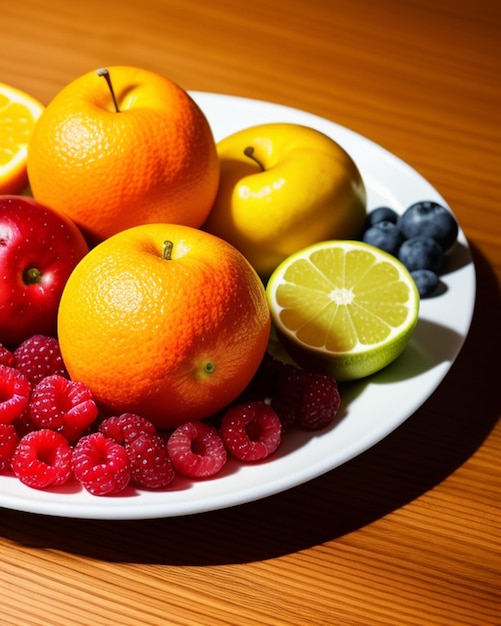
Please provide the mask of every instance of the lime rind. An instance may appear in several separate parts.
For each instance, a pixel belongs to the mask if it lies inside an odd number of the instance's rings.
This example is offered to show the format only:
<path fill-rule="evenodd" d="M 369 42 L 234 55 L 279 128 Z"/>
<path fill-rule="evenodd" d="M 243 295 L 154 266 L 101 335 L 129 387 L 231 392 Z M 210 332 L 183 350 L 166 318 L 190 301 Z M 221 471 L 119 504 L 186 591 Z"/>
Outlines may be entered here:
<path fill-rule="evenodd" d="M 378 371 L 393 361 L 403 352 L 417 324 L 419 308 L 419 295 L 413 279 L 398 259 L 370 245 L 356 241 L 329 241 L 315 244 L 297 252 L 277 267 L 270 278 L 267 288 L 268 301 L 277 335 L 290 356 L 299 364 L 309 368 L 329 372 L 339 380 L 350 380 L 362 378 Z"/>

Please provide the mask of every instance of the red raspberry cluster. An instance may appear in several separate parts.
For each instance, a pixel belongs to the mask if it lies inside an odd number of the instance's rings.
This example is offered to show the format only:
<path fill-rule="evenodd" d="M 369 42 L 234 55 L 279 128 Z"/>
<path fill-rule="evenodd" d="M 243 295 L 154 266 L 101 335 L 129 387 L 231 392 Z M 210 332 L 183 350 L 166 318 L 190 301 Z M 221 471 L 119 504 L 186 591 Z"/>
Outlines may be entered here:
<path fill-rule="evenodd" d="M 12 472 L 26 485 L 39 489 L 57 486 L 76 478 L 92 495 L 102 496 L 120 493 L 129 485 L 144 489 L 163 489 L 173 481 L 176 474 L 201 479 L 212 477 L 221 471 L 230 455 L 244 462 L 262 461 L 274 453 L 280 445 L 285 430 L 293 425 L 310 430 L 318 430 L 335 422 L 341 399 L 335 380 L 327 375 L 310 372 L 290 364 L 285 364 L 267 354 L 249 386 L 235 403 L 210 420 L 186 423 L 168 433 L 159 432 L 153 424 L 141 416 L 129 413 L 108 417 L 102 417 L 87 385 L 69 379 L 55 338 L 37 335 L 25 341 L 13 353 L 0 345 L 0 472 Z"/>

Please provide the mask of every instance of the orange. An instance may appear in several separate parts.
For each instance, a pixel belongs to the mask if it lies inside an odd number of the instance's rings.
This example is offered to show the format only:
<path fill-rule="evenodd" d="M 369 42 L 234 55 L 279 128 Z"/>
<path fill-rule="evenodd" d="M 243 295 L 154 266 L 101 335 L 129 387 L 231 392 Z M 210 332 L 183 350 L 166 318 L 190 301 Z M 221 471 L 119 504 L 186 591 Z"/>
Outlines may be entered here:
<path fill-rule="evenodd" d="M 37 125 L 29 146 L 28 173 L 31 189 L 36 200 L 70 217 L 94 244 L 122 230 L 144 223 L 176 223 L 199 227 L 208 215 L 216 194 L 219 180 L 219 162 L 212 132 L 206 117 L 188 93 L 168 79 L 148 70 L 124 66 L 115 66 L 108 69 L 89 72 L 64 87 L 47 106 Z M 104 72 L 108 72 L 112 89 L 108 85 Z"/>
<path fill-rule="evenodd" d="M 106 413 L 132 412 L 144 416 L 160 428 L 170 428 L 187 421 L 203 419 L 219 411 L 238 396 L 251 380 L 265 352 L 270 332 L 270 316 L 263 284 L 249 262 L 230 244 L 204 231 L 180 225 L 153 224 L 138 226 L 118 233 L 92 249 L 77 266 L 68 280 L 61 299 L 58 320 L 58 332 L 62 356 L 72 378 L 86 383 Z"/>
<path fill-rule="evenodd" d="M 19 194 L 27 184 L 27 163 L 28 143 L 34 127 L 44 108 L 42 104 L 29 95 L 11 86 L 0 83 L 0 194 Z"/>

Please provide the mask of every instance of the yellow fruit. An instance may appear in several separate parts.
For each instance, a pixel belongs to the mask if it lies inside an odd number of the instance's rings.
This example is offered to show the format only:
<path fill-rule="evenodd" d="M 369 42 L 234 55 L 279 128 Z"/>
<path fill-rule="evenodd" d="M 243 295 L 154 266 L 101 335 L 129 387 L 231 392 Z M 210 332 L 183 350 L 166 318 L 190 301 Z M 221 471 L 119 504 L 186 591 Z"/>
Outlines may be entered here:
<path fill-rule="evenodd" d="M 170 428 L 187 421 L 205 418 L 222 409 L 242 392 L 256 372 L 267 346 L 271 322 L 263 285 L 248 261 L 228 243 L 198 229 L 177 225 L 153 224 L 131 228 L 111 237 L 91 250 L 77 266 L 67 282 L 61 299 L 58 320 L 58 333 L 62 356 L 72 378 L 88 385 L 101 406 L 111 413 L 134 412 L 148 419 L 161 428 Z"/>
<path fill-rule="evenodd" d="M 204 228 L 230 242 L 241 251 L 263 277 L 268 277 L 278 264 L 297 250 L 321 240 L 356 238 L 362 230 L 366 213 L 366 192 L 360 173 L 352 159 L 340 145 L 319 131 L 302 125 L 287 123 L 272 123 L 247 128 L 224 139 L 217 144 L 221 168 L 220 184 L 217 196 Z"/>
<path fill-rule="evenodd" d="M 44 108 L 42 104 L 29 95 L 13 87 L 0 83 L 0 194 L 19 194 L 27 184 L 27 164 L 28 144 L 35 125 Z"/>
<path fill-rule="evenodd" d="M 156 73 L 134 67 L 118 66 L 85 74 L 64 87 L 47 106 L 37 125 L 29 146 L 28 172 L 31 189 L 36 200 L 67 216 L 77 224 L 92 243 L 102 240 L 121 230 L 143 223 L 178 223 L 200 228 L 208 214 L 216 194 L 219 177 L 219 162 L 211 129 L 203 113 L 187 92 L 168 79 Z M 113 88 L 112 94 L 105 77 L 110 77 Z"/>
<path fill-rule="evenodd" d="M 385 367 L 402 353 L 412 334 L 418 319 L 419 297 L 414 281 L 404 266 L 394 257 L 367 244 L 356 241 L 326 241 L 305 248 L 284 261 L 273 273 L 267 286 L 267 297 L 278 336 L 290 356 L 303 366 L 328 372 L 340 381 L 363 378 Z"/>

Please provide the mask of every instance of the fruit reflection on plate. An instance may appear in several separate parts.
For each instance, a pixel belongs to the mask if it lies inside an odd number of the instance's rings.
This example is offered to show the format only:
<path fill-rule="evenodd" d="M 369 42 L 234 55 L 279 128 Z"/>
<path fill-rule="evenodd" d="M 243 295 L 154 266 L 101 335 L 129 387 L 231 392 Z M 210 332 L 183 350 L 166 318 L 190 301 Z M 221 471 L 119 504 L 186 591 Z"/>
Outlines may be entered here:
<path fill-rule="evenodd" d="M 198 482 L 180 481 L 165 491 L 157 492 L 127 490 L 124 495 L 111 498 L 97 498 L 76 485 L 46 492 L 29 489 L 11 476 L 0 476 L 0 507 L 58 516 L 98 519 L 136 519 L 188 515 L 236 505 L 272 495 L 305 482 L 333 469 L 373 446 L 405 421 L 435 390 L 450 368 L 462 346 L 471 322 L 475 297 L 475 276 L 473 264 L 464 233 L 460 229 L 455 256 L 462 262 L 442 275 L 443 291 L 439 298 L 423 299 L 415 332 L 403 354 L 385 369 L 359 383 L 353 383 L 343 391 L 339 422 L 315 435 L 298 431 L 285 438 L 276 456 L 259 465 L 244 465 L 230 462 L 221 475 L 211 480 Z M 415 202 L 425 199 L 447 206 L 445 199 L 412 168 L 373 142 L 337 124 L 308 113 L 271 103 L 210 93 L 191 92 L 206 115 L 217 141 L 248 126 L 274 122 L 302 124 L 317 129 L 336 140 L 356 162 L 365 183 L 368 209 L 386 204 L 400 213 Z"/>

